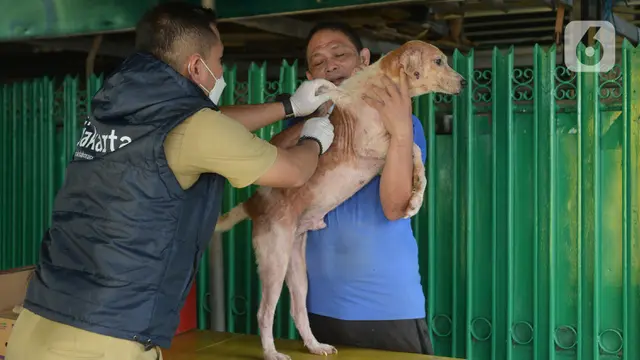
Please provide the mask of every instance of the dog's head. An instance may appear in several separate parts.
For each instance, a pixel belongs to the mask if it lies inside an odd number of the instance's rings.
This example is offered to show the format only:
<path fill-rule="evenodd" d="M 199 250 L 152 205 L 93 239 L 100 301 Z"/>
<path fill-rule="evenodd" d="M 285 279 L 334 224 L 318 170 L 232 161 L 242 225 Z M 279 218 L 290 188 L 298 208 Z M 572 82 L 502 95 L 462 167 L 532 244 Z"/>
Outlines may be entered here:
<path fill-rule="evenodd" d="M 459 94 L 462 90 L 466 83 L 465 79 L 448 65 L 446 55 L 436 47 L 423 41 L 413 40 L 407 42 L 398 48 L 387 54 L 380 59 L 380 70 L 388 76 L 396 83 L 399 78 L 399 73 L 401 66 L 406 73 L 409 84 L 410 94 L 413 97 L 432 92 L 438 92 L 448 94 Z"/>

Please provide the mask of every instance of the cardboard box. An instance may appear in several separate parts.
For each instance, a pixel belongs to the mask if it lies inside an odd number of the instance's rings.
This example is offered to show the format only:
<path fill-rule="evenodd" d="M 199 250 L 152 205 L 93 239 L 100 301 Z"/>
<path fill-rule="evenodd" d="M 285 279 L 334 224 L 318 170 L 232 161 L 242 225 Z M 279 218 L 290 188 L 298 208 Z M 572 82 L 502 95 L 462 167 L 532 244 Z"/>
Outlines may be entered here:
<path fill-rule="evenodd" d="M 25 297 L 28 284 L 31 275 L 36 267 L 30 266 L 3 271 L 0 271 L 0 360 L 4 360 L 9 337 L 18 315 L 13 312 L 13 308 L 17 305 L 22 305 Z M 185 304 L 180 313 L 180 323 L 175 333 L 177 335 L 197 328 L 197 313 L 196 284 L 194 283 L 189 293 Z"/>
<path fill-rule="evenodd" d="M 13 312 L 13 308 L 17 305 L 22 305 L 25 297 L 28 284 L 30 277 L 34 269 L 33 265 L 28 267 L 18 268 L 0 272 L 0 360 L 5 358 L 8 340 L 18 315 Z"/>

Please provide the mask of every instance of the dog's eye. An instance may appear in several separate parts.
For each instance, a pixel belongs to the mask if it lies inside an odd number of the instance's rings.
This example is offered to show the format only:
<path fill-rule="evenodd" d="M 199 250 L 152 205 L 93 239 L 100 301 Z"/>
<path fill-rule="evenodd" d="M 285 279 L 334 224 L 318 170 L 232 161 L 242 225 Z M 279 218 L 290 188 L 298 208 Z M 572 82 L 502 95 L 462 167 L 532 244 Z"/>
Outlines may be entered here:
<path fill-rule="evenodd" d="M 414 71 L 414 75 L 416 79 L 419 79 L 420 77 L 420 73 L 416 71 L 415 73 Z"/>
<path fill-rule="evenodd" d="M 442 65 L 442 59 L 438 58 L 434 60 L 435 64 L 439 66 Z"/>

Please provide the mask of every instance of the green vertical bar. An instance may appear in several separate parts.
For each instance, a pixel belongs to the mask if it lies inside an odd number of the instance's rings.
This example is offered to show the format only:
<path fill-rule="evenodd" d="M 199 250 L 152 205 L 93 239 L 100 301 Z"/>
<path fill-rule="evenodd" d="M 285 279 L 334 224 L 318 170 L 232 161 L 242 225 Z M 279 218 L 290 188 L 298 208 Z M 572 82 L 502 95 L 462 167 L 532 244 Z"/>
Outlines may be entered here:
<path fill-rule="evenodd" d="M 73 95 L 76 91 L 75 86 L 74 79 L 69 76 L 65 76 L 63 83 L 63 102 L 62 117 L 63 115 L 62 124 L 62 142 L 60 146 L 61 151 L 58 158 L 59 173 L 58 186 L 64 183 L 65 170 L 68 156 L 68 149 L 67 145 L 70 141 L 70 130 L 71 124 L 69 119 L 72 112 L 75 112 L 75 96 Z"/>
<path fill-rule="evenodd" d="M 47 158 L 46 163 L 47 184 L 46 191 L 45 227 L 47 230 L 51 223 L 51 217 L 55 195 L 56 171 L 55 172 L 56 148 L 55 144 L 56 138 L 56 130 L 54 113 L 55 91 L 52 80 L 47 78 L 47 114 L 45 127 L 46 139 L 46 154 Z"/>
<path fill-rule="evenodd" d="M 18 165 L 18 155 L 20 151 L 20 136 L 18 124 L 17 112 L 20 107 L 19 98 L 19 94 L 20 84 L 18 83 L 13 85 L 12 94 L 12 131 L 13 135 L 12 158 L 12 181 L 11 200 L 12 206 L 10 228 L 12 229 L 10 242 L 11 246 L 10 255 L 11 253 L 11 260 L 10 267 L 14 267 L 18 266 L 17 259 L 16 257 L 19 255 L 18 247 L 20 234 L 19 231 L 18 221 L 19 217 L 18 196 L 20 190 L 19 187 L 19 173 L 20 169 Z"/>
<path fill-rule="evenodd" d="M 74 81 L 75 88 L 72 96 L 74 101 L 75 105 L 72 109 L 72 113 L 70 117 L 70 136 L 69 141 L 67 144 L 68 153 L 67 158 L 67 164 L 70 162 L 74 155 L 78 140 L 79 134 L 86 118 L 80 118 L 79 115 L 80 106 L 82 105 L 81 98 L 81 93 L 79 89 L 80 85 L 80 78 L 76 77 Z M 89 112 L 91 99 L 90 97 L 86 99 L 87 113 Z"/>
<path fill-rule="evenodd" d="M 236 242 L 234 241 L 236 234 L 236 226 L 222 235 L 224 259 L 225 282 L 226 328 L 228 332 L 236 332 L 236 315 L 234 299 L 237 290 L 235 286 L 236 280 Z M 235 64 L 232 68 L 224 66 L 224 77 L 227 83 L 225 88 L 221 97 L 221 106 L 235 105 L 235 95 L 237 83 L 237 68 Z M 225 186 L 225 191 L 223 201 L 223 213 L 229 211 L 236 203 L 236 191 L 227 183 Z"/>
<path fill-rule="evenodd" d="M 491 282 L 491 269 L 485 265 L 491 263 L 491 249 L 489 241 L 490 237 L 490 202 L 489 193 L 491 173 L 483 170 L 490 166 L 490 135 L 488 131 L 489 118 L 483 114 L 476 114 L 477 111 L 484 114 L 485 110 L 473 110 L 478 107 L 492 94 L 483 92 L 489 90 L 487 82 L 490 77 L 488 71 L 473 70 L 472 53 L 466 72 L 470 75 L 467 82 L 472 84 L 471 95 L 466 99 L 467 103 L 466 144 L 467 151 L 466 166 L 467 202 L 466 206 L 467 222 L 466 234 L 467 246 L 466 252 L 467 314 L 468 330 L 466 340 L 466 356 L 471 359 L 488 360 L 491 355 L 491 300 L 487 293 L 487 284 Z"/>
<path fill-rule="evenodd" d="M 244 251 L 245 280 L 246 296 L 248 303 L 247 309 L 250 309 L 250 315 L 246 318 L 248 331 L 257 330 L 257 319 L 252 309 L 256 308 L 259 304 L 261 293 L 261 285 L 257 273 L 255 257 L 251 243 L 251 222 L 247 221 L 244 226 L 246 230 L 245 235 L 247 238 L 235 241 L 241 241 L 246 244 Z M 266 61 L 260 66 L 254 63 L 249 66 L 248 83 L 248 104 L 262 104 L 265 100 L 266 74 Z M 282 333 L 282 325 L 280 313 L 276 312 L 274 322 L 274 337 L 280 337 Z M 252 185 L 244 189 L 240 190 L 243 194 L 242 201 L 250 197 L 255 190 L 256 186 Z"/>
<path fill-rule="evenodd" d="M 593 92 L 593 97 L 589 96 L 590 110 L 593 115 L 593 120 L 590 124 L 588 146 L 589 152 L 588 156 L 592 158 L 591 181 L 593 182 L 590 191 L 590 197 L 591 207 L 589 210 L 589 217 L 593 226 L 592 240 L 593 258 L 593 300 L 592 319 L 593 323 L 592 336 L 594 340 L 593 348 L 594 360 L 599 358 L 600 351 L 599 344 L 601 340 L 600 334 L 601 326 L 600 316 L 602 283 L 601 275 L 602 263 L 602 208 L 601 195 L 602 183 L 601 179 L 602 169 L 602 156 L 601 152 L 602 126 L 600 108 L 599 73 L 593 72 L 591 80 L 594 86 L 591 88 Z M 596 47 L 594 58 L 600 58 L 600 46 Z"/>
<path fill-rule="evenodd" d="M 33 124 L 33 140 L 31 169 L 32 175 L 32 198 L 31 225 L 32 237 L 29 244 L 32 248 L 30 256 L 30 263 L 35 264 L 37 257 L 38 244 L 41 233 L 41 220 L 43 204 L 43 188 L 41 166 L 43 159 L 41 151 L 43 142 L 41 126 L 41 122 L 44 115 L 43 108 L 44 103 L 43 90 L 45 79 L 40 77 L 34 85 L 32 94 L 33 100 L 36 105 L 37 110 L 33 115 L 31 120 Z"/>
<path fill-rule="evenodd" d="M 66 76 L 64 82 L 64 94 L 63 117 L 62 132 L 63 132 L 61 148 L 62 149 L 61 154 L 62 155 L 61 162 L 60 187 L 64 181 L 66 163 L 67 165 L 68 151 L 67 144 L 70 140 L 70 120 L 71 112 L 75 110 L 75 88 L 74 79 L 70 76 Z"/>
<path fill-rule="evenodd" d="M 425 297 L 425 317 L 430 330 L 427 335 L 431 340 L 433 346 L 435 347 L 433 336 L 433 329 L 429 321 L 432 315 L 429 309 L 430 305 L 428 284 L 429 270 L 428 272 L 429 263 L 428 259 L 429 253 L 428 247 L 430 246 L 428 231 L 428 218 L 430 214 L 428 211 L 428 192 L 433 185 L 428 182 L 434 180 L 428 178 L 430 164 L 428 147 L 430 143 L 428 131 L 428 124 L 433 120 L 433 108 L 432 103 L 433 93 L 429 93 L 412 99 L 413 114 L 419 119 L 422 124 L 427 147 L 424 151 L 427 156 L 424 164 L 428 185 L 425 191 L 425 196 L 420 210 L 415 216 L 411 218 L 411 224 L 418 248 L 418 261 L 422 290 Z"/>
<path fill-rule="evenodd" d="M 92 100 L 95 95 L 102 86 L 104 78 L 103 75 L 98 75 L 92 74 L 86 81 L 86 112 L 88 117 L 91 113 L 92 107 Z M 83 123 L 85 119 L 79 119 L 78 123 L 81 129 Z"/>
<path fill-rule="evenodd" d="M 640 316 L 640 265 L 637 260 L 640 255 L 640 198 L 639 194 L 640 174 L 640 125 L 637 120 L 640 116 L 640 104 L 637 100 L 640 90 L 640 55 L 637 48 L 633 48 L 626 39 L 623 44 L 622 54 L 623 98 L 623 155 L 622 159 L 623 175 L 623 292 L 624 299 L 623 304 L 623 330 L 624 338 L 623 347 L 624 359 L 640 359 L 640 344 L 637 340 L 640 336 L 640 324 L 637 320 Z"/>
<path fill-rule="evenodd" d="M 471 96 L 465 97 L 463 101 L 465 110 L 466 120 L 466 144 L 464 144 L 467 153 L 466 160 L 466 175 L 467 199 L 465 212 L 467 216 L 466 231 L 466 256 L 462 258 L 466 260 L 466 320 L 471 322 L 469 326 L 474 331 L 473 321 L 477 319 L 475 309 L 478 301 L 474 296 L 476 284 L 474 273 L 475 268 L 476 244 L 476 236 L 477 231 L 476 222 L 475 202 L 477 194 L 475 184 L 475 162 L 477 161 L 475 123 L 477 119 L 474 118 L 472 100 L 474 88 L 470 90 Z M 467 357 L 474 358 L 474 339 L 470 332 L 467 332 L 466 340 L 465 353 Z M 465 69 L 466 74 L 472 76 L 466 76 L 469 85 L 475 88 L 473 72 L 473 49 L 470 52 L 471 61 L 467 62 L 469 68 Z"/>
<path fill-rule="evenodd" d="M 9 86 L 5 84 L 0 84 L 0 164 L 2 164 L 0 167 L 0 270 L 4 270 L 8 268 L 8 257 L 9 251 L 8 246 L 9 242 L 8 231 L 9 224 L 7 219 L 9 211 L 9 196 L 7 187 L 9 174 L 8 169 L 10 165 L 8 155 L 10 152 L 9 143 L 8 120 L 7 112 L 9 107 L 7 88 Z"/>
<path fill-rule="evenodd" d="M 515 236 L 514 217 L 516 209 L 515 206 L 515 155 L 514 124 L 512 102 L 508 101 L 506 105 L 507 147 L 507 167 L 508 171 L 507 180 L 507 260 L 508 267 L 507 274 L 507 325 L 510 330 L 514 322 L 514 250 Z M 507 68 L 506 71 L 509 77 L 506 90 L 509 100 L 513 91 L 511 77 L 513 73 L 514 62 L 513 57 L 513 46 L 507 56 L 506 64 Z M 512 346 L 507 346 L 507 360 L 514 360 L 513 353 L 514 347 Z M 512 342 L 511 336 L 512 332 L 509 330 L 507 343 L 510 345 Z"/>
<path fill-rule="evenodd" d="M 598 308 L 597 299 L 594 293 L 594 259 L 596 222 L 595 213 L 595 201 L 597 185 L 596 173 L 599 163 L 596 148 L 596 135 L 599 131 L 599 121 L 597 72 L 580 72 L 577 79 L 578 83 L 579 139 L 578 147 L 579 151 L 579 191 L 578 195 L 579 211 L 579 243 L 578 254 L 580 254 L 579 265 L 580 272 L 579 295 L 578 344 L 578 360 L 596 359 L 598 354 L 597 331 L 597 325 L 594 320 L 594 311 Z M 585 49 L 583 43 L 578 48 L 579 57 L 583 64 L 594 63 L 585 54 Z"/>
<path fill-rule="evenodd" d="M 210 260 L 208 248 L 213 241 L 209 241 L 207 247 L 203 249 L 198 269 L 197 269 L 195 282 L 196 288 L 197 324 L 199 330 L 210 329 L 210 314 L 211 310 L 209 304 L 209 297 L 211 293 L 210 284 Z M 92 75 L 92 90 L 97 91 L 102 82 L 102 78 L 98 78 Z"/>
<path fill-rule="evenodd" d="M 19 157 L 19 166 L 20 170 L 19 175 L 19 186 L 20 190 L 19 195 L 19 221 L 14 225 L 19 227 L 19 236 L 17 240 L 19 241 L 19 249 L 17 262 L 18 266 L 22 266 L 26 264 L 27 244 L 28 239 L 27 228 L 27 212 L 29 205 L 27 196 L 28 192 L 28 181 L 27 176 L 28 160 L 26 155 L 28 152 L 28 133 L 29 135 L 28 122 L 26 117 L 28 110 L 29 103 L 28 94 L 29 81 L 24 81 L 20 83 L 20 115 L 18 119 L 19 125 L 20 150 Z"/>
<path fill-rule="evenodd" d="M 296 59 L 290 66 L 286 60 L 282 60 L 280 71 L 279 85 L 280 93 L 284 93 L 293 94 L 297 88 L 298 67 L 298 63 Z"/>
<path fill-rule="evenodd" d="M 226 301 L 226 327 L 228 332 L 236 332 L 236 312 L 234 312 L 234 297 L 237 291 L 235 286 L 236 280 L 236 248 L 234 239 L 235 237 L 235 228 L 231 228 L 227 233 L 223 234 L 223 244 L 224 260 L 226 279 L 225 289 Z M 235 64 L 231 69 L 225 67 L 224 72 L 224 76 L 228 84 L 223 92 L 221 99 L 221 105 L 231 105 L 235 104 L 235 96 L 237 80 L 237 68 Z M 223 211 L 227 212 L 236 204 L 236 193 L 228 182 L 225 186 L 225 193 L 223 201 Z"/>
<path fill-rule="evenodd" d="M 460 332 L 460 328 L 464 329 L 464 322 L 461 323 L 460 319 L 463 315 L 459 305 L 461 295 L 459 293 L 459 270 L 458 255 L 460 247 L 460 228 L 462 219 L 458 216 L 460 212 L 460 174 L 459 165 L 461 161 L 461 153 L 459 144 L 462 137 L 460 133 L 462 128 L 462 115 L 459 109 L 459 100 L 457 96 L 454 96 L 453 101 L 453 203 L 454 222 L 453 223 L 453 244 L 452 261 L 454 265 L 452 276 L 453 311 L 452 312 L 452 356 L 462 356 L 464 353 L 463 344 L 461 347 Z M 459 71 L 459 59 L 464 56 L 456 49 L 453 55 L 453 66 L 455 70 Z"/>
<path fill-rule="evenodd" d="M 29 245 L 28 264 L 35 264 L 36 253 L 39 229 L 40 204 L 42 197 L 39 191 L 41 188 L 39 182 L 38 170 L 41 159 L 39 155 L 42 141 L 40 137 L 39 125 L 42 114 L 42 101 L 41 90 L 43 79 L 38 79 L 33 82 L 31 90 L 31 100 L 33 104 L 32 116 L 29 120 L 31 124 L 31 130 L 32 137 L 30 151 L 30 193 L 29 230 L 30 232 L 28 241 Z"/>
<path fill-rule="evenodd" d="M 427 318 L 435 354 L 442 356 L 451 356 L 452 322 L 452 285 L 451 276 L 453 269 L 453 241 L 441 241 L 442 237 L 451 239 L 454 219 L 452 197 L 453 199 L 452 174 L 453 155 L 452 136 L 448 135 L 436 135 L 436 102 L 445 103 L 452 97 L 448 95 L 430 93 L 416 99 L 416 115 L 420 118 L 427 133 L 427 161 L 425 165 L 428 173 L 427 198 L 427 210 L 428 251 L 424 251 L 424 247 L 419 248 L 420 269 L 423 283 L 424 292 L 427 297 Z M 416 236 L 421 246 L 424 241 L 425 233 L 423 225 L 425 221 L 423 211 L 419 213 L 421 227 Z M 446 113 L 450 114 L 450 110 L 445 105 Z"/>
<path fill-rule="evenodd" d="M 551 188 L 552 181 L 551 176 L 551 150 L 554 133 L 552 125 L 555 120 L 555 107 L 554 86 L 555 56 L 556 47 L 552 46 L 547 53 L 536 44 L 534 48 L 534 130 L 534 221 L 534 299 L 534 321 L 533 348 L 533 359 L 540 359 L 546 356 L 551 360 L 555 355 L 551 328 L 550 295 L 553 289 L 550 284 L 550 253 L 551 244 L 553 236 L 550 230 L 552 193 Z"/>
<path fill-rule="evenodd" d="M 278 81 L 279 87 L 279 93 L 286 93 L 293 94 L 297 87 L 297 73 L 298 63 L 296 59 L 290 66 L 285 59 L 283 60 L 280 69 L 280 77 Z M 291 339 L 298 339 L 299 337 L 293 318 L 288 315 L 286 323 L 286 338 Z M 281 120 L 267 127 L 268 139 L 264 140 L 270 140 L 273 136 L 282 131 L 283 125 Z M 283 296 L 279 308 L 287 304 L 286 309 L 284 309 L 288 314 L 291 305 L 290 296 L 285 297 Z M 283 289 L 283 295 L 289 292 Z"/>
<path fill-rule="evenodd" d="M 454 144 L 454 228 L 453 237 L 454 245 L 453 260 L 454 264 L 453 275 L 453 296 L 452 353 L 454 357 L 465 356 L 467 339 L 466 296 L 466 272 L 462 269 L 466 269 L 467 249 L 466 243 L 467 223 L 466 205 L 468 193 L 468 185 L 466 181 L 466 159 L 468 155 L 468 150 L 464 141 L 466 135 L 466 122 L 471 121 L 472 111 L 469 105 L 472 97 L 472 86 L 469 59 L 456 50 L 453 56 L 454 68 L 467 80 L 469 84 L 459 96 L 455 96 L 453 100 L 454 106 L 454 128 L 453 132 Z"/>
<path fill-rule="evenodd" d="M 417 101 L 420 105 L 420 118 L 423 124 L 423 128 L 427 129 L 426 139 L 427 141 L 427 153 L 426 160 L 428 185 L 427 186 L 427 208 L 428 220 L 427 227 L 428 255 L 427 264 L 428 268 L 427 275 L 427 280 L 428 290 L 423 292 L 427 295 L 427 302 L 426 317 L 429 325 L 430 335 L 435 354 L 441 354 L 440 343 L 436 339 L 435 328 L 434 330 L 435 322 L 429 319 L 435 319 L 436 314 L 436 223 L 436 188 L 438 181 L 436 169 L 438 165 L 436 150 L 435 115 L 434 96 L 433 92 L 429 94 L 422 96 Z M 424 269 L 422 262 L 419 268 Z M 421 234 L 417 234 L 417 239 Z"/>
<path fill-rule="evenodd" d="M 616 64 L 614 68 L 597 73 L 599 93 L 602 101 L 597 102 L 598 110 L 594 132 L 596 140 L 594 174 L 594 209 L 595 213 L 594 236 L 594 336 L 597 340 L 597 351 L 601 359 L 613 358 L 622 354 L 627 358 L 624 352 L 625 302 L 625 249 L 626 243 L 624 235 L 625 221 L 625 205 L 624 194 L 625 172 L 624 168 L 625 114 L 624 92 L 625 74 L 621 65 Z M 620 239 L 615 242 L 610 239 Z"/>
<path fill-rule="evenodd" d="M 13 166 L 13 159 L 14 137 L 8 135 L 13 133 L 12 119 L 13 107 L 13 85 L 4 85 L 4 98 L 3 102 L 6 106 L 4 121 L 6 130 L 7 152 L 5 156 L 6 162 L 4 167 L 7 174 L 5 187 L 6 195 L 6 215 L 5 220 L 7 224 L 5 235 L 5 246 L 6 251 L 4 268 L 8 268 L 11 266 L 12 242 L 12 235 L 13 227 L 9 226 L 12 221 L 13 208 L 12 189 L 12 181 L 14 177 L 12 174 Z"/>
<path fill-rule="evenodd" d="M 49 94 L 48 90 L 49 84 L 49 78 L 43 77 L 39 88 L 40 110 L 40 116 L 36 118 L 37 124 L 38 140 L 38 164 L 36 172 L 38 179 L 38 196 L 37 214 L 38 212 L 36 237 L 34 240 L 35 249 L 34 256 L 34 263 L 36 263 L 39 257 L 39 246 L 45 229 L 46 218 L 48 215 L 46 208 L 47 187 L 48 179 L 51 175 L 47 171 L 46 165 L 48 156 L 47 151 L 47 140 L 46 123 L 49 118 L 48 108 Z"/>
<path fill-rule="evenodd" d="M 632 104 L 630 95 L 632 79 L 632 58 L 630 52 L 633 51 L 631 46 L 627 39 L 624 39 L 622 50 L 622 60 L 621 71 L 623 83 L 622 94 L 623 141 L 622 146 L 622 201 L 623 207 L 622 211 L 623 215 L 622 224 L 622 251 L 623 257 L 622 261 L 623 279 L 622 289 L 623 293 L 623 324 L 622 328 L 623 340 L 623 351 L 627 357 L 633 358 L 630 339 L 631 332 L 629 318 L 632 311 L 630 307 L 630 301 L 631 295 L 630 290 L 632 286 L 631 279 L 631 243 L 630 238 L 631 228 L 629 219 L 631 215 L 630 196 L 630 175 L 631 159 L 630 146 L 631 118 Z"/>
<path fill-rule="evenodd" d="M 8 218 L 10 209 L 9 206 L 9 193 L 8 189 L 9 181 L 9 173 L 8 168 L 10 164 L 8 156 L 10 153 L 8 118 L 9 103 L 8 94 L 8 85 L 2 84 L 0 88 L 0 162 L 3 166 L 0 166 L 0 253 L 0 270 L 4 270 L 8 268 L 9 242 L 8 230 L 9 226 Z"/>
<path fill-rule="evenodd" d="M 23 266 L 27 264 L 29 251 L 28 244 L 29 239 L 28 222 L 28 216 L 30 204 L 28 195 L 29 193 L 29 174 L 28 172 L 30 160 L 27 155 L 30 151 L 29 147 L 30 137 L 31 139 L 28 116 L 32 109 L 29 97 L 29 92 L 30 82 L 26 81 L 21 83 L 21 93 L 20 130 L 21 151 L 20 156 L 20 190 L 20 237 L 19 237 L 21 252 L 20 250 L 19 266 Z"/>
<path fill-rule="evenodd" d="M 506 261 L 507 257 L 507 231 L 506 222 L 508 206 L 505 188 L 507 187 L 507 157 L 506 159 L 508 110 L 499 99 L 509 98 L 510 73 L 505 58 L 500 52 L 498 48 L 494 47 L 492 63 L 493 73 L 492 91 L 493 95 L 492 110 L 492 159 L 492 242 L 493 254 L 492 269 L 493 281 L 492 302 L 493 334 L 492 338 L 493 360 L 506 360 L 507 335 L 506 331 L 507 325 L 507 318 L 505 310 L 507 309 L 507 283 L 506 274 L 508 270 Z"/>
<path fill-rule="evenodd" d="M 199 330 L 204 330 L 209 328 L 209 314 L 210 310 L 207 301 L 209 290 L 209 254 L 206 247 L 202 255 L 196 277 L 197 285 L 196 289 L 197 299 L 197 325 Z"/>
<path fill-rule="evenodd" d="M 549 349 L 548 355 L 550 360 L 556 360 L 555 330 L 557 325 L 556 306 L 557 269 L 556 265 L 558 228 L 557 230 L 558 200 L 558 174 L 556 166 L 558 159 L 558 140 L 556 128 L 556 111 L 555 107 L 551 107 L 549 113 L 549 117 L 546 122 L 549 133 L 549 141 L 548 145 L 549 151 L 549 156 L 548 161 L 545 165 L 548 167 L 549 175 L 548 219 L 549 233 L 549 252 L 548 256 L 549 268 L 549 320 L 548 329 L 549 333 L 547 338 Z M 553 72 L 555 73 L 555 46 L 549 50 L 549 61 Z M 556 86 L 552 83 L 551 87 L 554 98 L 556 93 Z M 541 91 L 546 91 L 546 89 L 541 89 Z"/>

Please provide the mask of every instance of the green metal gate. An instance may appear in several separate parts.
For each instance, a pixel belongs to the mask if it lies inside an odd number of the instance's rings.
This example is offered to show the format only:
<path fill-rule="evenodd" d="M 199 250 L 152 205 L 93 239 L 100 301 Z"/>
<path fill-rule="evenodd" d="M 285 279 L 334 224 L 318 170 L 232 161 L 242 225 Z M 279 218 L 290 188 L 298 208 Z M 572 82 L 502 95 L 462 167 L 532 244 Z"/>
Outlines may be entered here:
<path fill-rule="evenodd" d="M 473 55 L 454 54 L 453 65 L 471 83 L 460 96 L 426 95 L 414 101 L 415 114 L 423 121 L 428 141 L 428 200 L 413 222 L 420 249 L 420 263 L 432 335 L 437 354 L 475 360 L 640 359 L 640 271 L 640 103 L 634 100 L 640 95 L 640 51 L 626 43 L 616 68 L 606 73 L 572 73 L 563 66 L 556 66 L 555 50 L 534 49 L 534 67 L 514 69 L 514 52 L 494 52 L 492 70 L 474 70 Z M 39 240 L 49 221 L 53 197 L 64 176 L 64 168 L 71 155 L 90 102 L 86 100 L 100 87 L 101 77 L 92 77 L 85 85 L 70 76 L 62 81 L 42 79 L 2 86 L 0 177 L 0 269 L 35 263 Z M 224 236 L 224 254 L 227 331 L 257 334 L 256 313 L 259 302 L 259 286 L 250 239 L 250 224 L 244 221 Z M 282 91 L 291 92 L 298 84 L 297 66 L 283 62 L 279 80 L 266 79 L 266 65 L 251 65 L 246 81 L 240 81 L 234 68 L 226 69 L 227 89 L 223 95 L 223 104 L 262 103 Z M 276 337 L 297 338 L 296 330 L 289 316 L 287 289 L 277 310 Z M 199 327 L 206 328 L 209 309 L 205 303 L 209 291 L 205 258 L 198 276 Z M 248 197 L 256 187 L 239 190 L 226 189 L 225 210 Z M 453 134 L 436 134 L 435 118 L 448 114 L 453 115 Z M 259 136 L 268 139 L 282 129 L 280 123 L 258 131 Z"/>

